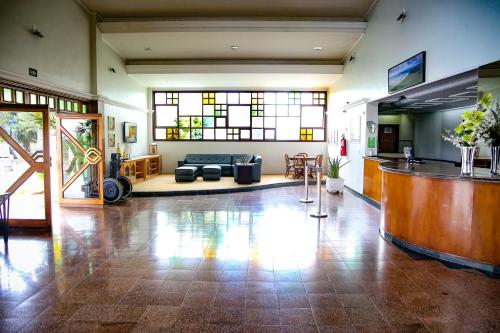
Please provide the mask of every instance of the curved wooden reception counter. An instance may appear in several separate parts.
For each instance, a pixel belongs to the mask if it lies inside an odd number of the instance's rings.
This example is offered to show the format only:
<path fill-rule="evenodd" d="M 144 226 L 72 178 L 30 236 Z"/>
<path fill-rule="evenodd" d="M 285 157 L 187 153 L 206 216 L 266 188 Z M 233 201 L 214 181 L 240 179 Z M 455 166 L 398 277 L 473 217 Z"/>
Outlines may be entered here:
<path fill-rule="evenodd" d="M 477 169 L 473 177 L 460 177 L 460 168 L 445 163 L 431 162 L 424 164 L 408 164 L 404 162 L 386 162 L 379 165 L 382 173 L 381 214 L 380 232 L 385 238 L 397 244 L 418 252 L 440 259 L 480 269 L 496 274 L 500 273 L 500 177 L 490 177 L 488 169 Z"/>

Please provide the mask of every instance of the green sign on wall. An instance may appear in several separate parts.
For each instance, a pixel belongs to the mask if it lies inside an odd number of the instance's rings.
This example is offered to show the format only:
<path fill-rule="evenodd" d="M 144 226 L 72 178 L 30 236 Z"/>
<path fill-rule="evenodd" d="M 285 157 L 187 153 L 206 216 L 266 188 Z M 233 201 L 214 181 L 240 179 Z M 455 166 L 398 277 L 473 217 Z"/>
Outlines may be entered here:
<path fill-rule="evenodd" d="M 375 148 L 376 146 L 376 141 L 375 139 L 377 138 L 373 137 L 368 137 L 368 148 Z"/>

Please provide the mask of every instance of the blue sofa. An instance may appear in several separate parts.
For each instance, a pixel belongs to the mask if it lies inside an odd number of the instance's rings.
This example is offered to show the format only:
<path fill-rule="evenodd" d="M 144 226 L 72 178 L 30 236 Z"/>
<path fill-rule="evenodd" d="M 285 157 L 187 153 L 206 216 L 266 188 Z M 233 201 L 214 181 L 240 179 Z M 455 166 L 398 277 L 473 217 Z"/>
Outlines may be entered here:
<path fill-rule="evenodd" d="M 201 176 L 203 166 L 208 165 L 219 165 L 221 168 L 221 176 L 234 176 L 233 166 L 241 161 L 242 157 L 249 155 L 247 154 L 187 154 L 185 159 L 181 161 L 178 161 L 178 167 L 185 166 L 193 166 L 198 168 L 198 175 Z M 260 182 L 261 176 L 262 157 L 258 155 L 252 155 L 250 162 L 252 165 L 252 171 L 253 181 Z"/>

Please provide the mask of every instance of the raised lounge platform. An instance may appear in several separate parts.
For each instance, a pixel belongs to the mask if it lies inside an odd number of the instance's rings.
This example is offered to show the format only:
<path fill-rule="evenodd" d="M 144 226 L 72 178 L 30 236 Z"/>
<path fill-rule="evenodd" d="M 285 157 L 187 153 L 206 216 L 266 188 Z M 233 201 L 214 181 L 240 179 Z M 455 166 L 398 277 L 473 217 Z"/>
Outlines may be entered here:
<path fill-rule="evenodd" d="M 289 186 L 294 186 L 304 184 L 304 179 L 299 179 L 285 178 L 284 175 L 262 175 L 261 182 L 249 184 L 239 184 L 235 182 L 233 177 L 221 177 L 219 181 L 203 180 L 201 176 L 193 182 L 176 182 L 174 174 L 162 174 L 134 185 L 132 196 L 138 197 L 161 196 L 195 195 L 206 194 L 213 194 L 250 191 L 264 189 Z M 315 180 L 310 180 L 311 185 L 315 184 Z"/>

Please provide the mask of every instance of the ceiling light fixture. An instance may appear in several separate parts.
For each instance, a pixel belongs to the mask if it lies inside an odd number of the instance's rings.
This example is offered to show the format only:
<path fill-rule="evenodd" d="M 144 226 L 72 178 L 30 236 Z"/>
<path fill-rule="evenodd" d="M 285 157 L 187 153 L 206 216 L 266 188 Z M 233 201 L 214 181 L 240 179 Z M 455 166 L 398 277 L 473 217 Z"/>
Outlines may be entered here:
<path fill-rule="evenodd" d="M 146 51 L 152 51 L 152 48 L 151 47 L 147 47 L 143 49 Z"/>
<path fill-rule="evenodd" d="M 319 46 L 317 46 L 312 49 L 315 51 L 322 51 L 323 49 L 323 47 Z"/>
<path fill-rule="evenodd" d="M 231 48 L 233 50 L 238 50 L 239 48 L 240 47 L 236 45 L 232 45 Z"/>

